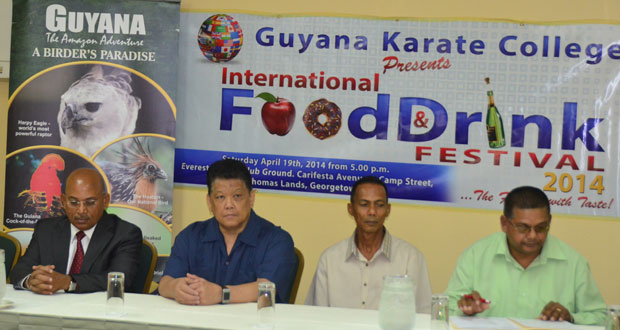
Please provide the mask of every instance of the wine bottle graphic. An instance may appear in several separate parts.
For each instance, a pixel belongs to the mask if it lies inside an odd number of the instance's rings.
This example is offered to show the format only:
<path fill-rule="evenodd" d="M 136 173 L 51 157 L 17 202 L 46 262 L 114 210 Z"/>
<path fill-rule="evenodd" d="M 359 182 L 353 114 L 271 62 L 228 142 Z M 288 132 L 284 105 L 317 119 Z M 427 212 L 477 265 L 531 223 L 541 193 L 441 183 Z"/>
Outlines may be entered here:
<path fill-rule="evenodd" d="M 486 118 L 487 136 L 488 134 L 489 147 L 494 148 L 499 148 L 504 147 L 506 143 L 505 139 L 503 123 L 501 116 L 495 104 L 493 95 L 493 91 L 489 88 L 487 92 L 488 100 L 488 108 Z M 488 86 L 490 83 L 490 78 L 486 77 L 485 81 Z"/>

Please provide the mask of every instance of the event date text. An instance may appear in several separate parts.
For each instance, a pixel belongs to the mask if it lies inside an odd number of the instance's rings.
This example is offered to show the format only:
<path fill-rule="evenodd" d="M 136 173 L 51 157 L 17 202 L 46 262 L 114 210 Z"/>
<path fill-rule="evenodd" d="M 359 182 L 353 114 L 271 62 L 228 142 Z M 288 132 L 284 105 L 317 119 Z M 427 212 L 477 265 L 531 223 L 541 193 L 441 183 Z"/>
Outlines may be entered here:
<path fill-rule="evenodd" d="M 315 169 L 339 170 L 342 171 L 349 171 L 377 173 L 389 173 L 389 171 L 386 167 L 380 166 L 375 166 L 362 163 L 354 163 L 346 164 L 340 163 L 319 161 L 313 160 L 307 160 L 305 166 L 306 168 Z"/>
<path fill-rule="evenodd" d="M 603 178 L 601 175 L 597 175 L 592 179 L 586 179 L 586 174 L 579 174 L 574 176 L 568 173 L 562 173 L 558 176 L 556 173 L 550 172 L 545 172 L 545 176 L 548 180 L 546 184 L 543 188 L 544 191 L 556 192 L 558 189 L 562 192 L 567 193 L 572 192 L 574 187 L 580 193 L 585 193 L 586 187 L 586 183 L 589 182 L 588 189 L 597 191 L 600 196 L 604 190 Z"/>

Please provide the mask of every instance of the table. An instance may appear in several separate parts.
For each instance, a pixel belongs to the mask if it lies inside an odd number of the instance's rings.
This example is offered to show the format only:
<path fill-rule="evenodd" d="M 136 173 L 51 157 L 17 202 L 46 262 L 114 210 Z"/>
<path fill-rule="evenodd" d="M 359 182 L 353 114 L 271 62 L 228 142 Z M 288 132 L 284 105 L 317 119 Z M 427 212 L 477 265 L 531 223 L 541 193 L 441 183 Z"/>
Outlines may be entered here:
<path fill-rule="evenodd" d="M 256 303 L 204 306 L 191 306 L 181 305 L 172 300 L 158 296 L 125 293 L 125 315 L 121 317 L 106 317 L 105 312 L 106 293 L 75 294 L 57 293 L 50 296 L 38 295 L 28 291 L 15 290 L 9 285 L 4 299 L 15 302 L 13 308 L 0 310 L 0 329 L 165 329 L 197 328 L 202 329 L 254 329 L 256 325 Z M 276 304 L 276 329 L 379 329 L 377 311 L 282 304 Z M 427 323 L 431 322 L 427 314 Z"/>
<path fill-rule="evenodd" d="M 256 320 L 256 303 L 204 306 L 191 306 L 181 305 L 172 300 L 158 296 L 152 295 L 125 293 L 125 315 L 121 317 L 106 317 L 105 312 L 106 293 L 74 294 L 59 293 L 49 296 L 40 295 L 27 291 L 15 290 L 8 284 L 5 299 L 14 302 L 13 308 L 0 309 L 0 330 L 17 329 L 152 329 L 156 330 L 173 329 L 257 329 Z M 360 329 L 380 329 L 378 325 L 378 311 L 368 310 L 281 304 L 276 304 L 276 329 L 306 329 L 310 330 L 321 329 Z M 415 329 L 429 329 L 431 317 L 427 314 L 417 314 Z M 602 329 L 602 327 L 584 327 L 584 329 Z"/>

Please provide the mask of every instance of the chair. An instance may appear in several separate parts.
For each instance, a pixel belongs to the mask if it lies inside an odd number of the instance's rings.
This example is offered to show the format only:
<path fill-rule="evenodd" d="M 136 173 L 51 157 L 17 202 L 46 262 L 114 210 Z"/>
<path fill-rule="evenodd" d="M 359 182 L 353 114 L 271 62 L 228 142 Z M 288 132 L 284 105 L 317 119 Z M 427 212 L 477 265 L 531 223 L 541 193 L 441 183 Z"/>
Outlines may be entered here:
<path fill-rule="evenodd" d="M 126 290 L 127 292 L 138 293 L 149 293 L 158 255 L 156 248 L 146 240 L 142 241 L 141 253 L 139 262 L 137 272 L 131 287 Z"/>
<path fill-rule="evenodd" d="M 5 252 L 5 267 L 6 273 L 7 283 L 10 283 L 9 278 L 10 272 L 17 261 L 21 255 L 21 245 L 19 241 L 14 237 L 0 230 L 0 249 L 3 249 Z"/>
<path fill-rule="evenodd" d="M 294 282 L 292 287 L 290 296 L 289 300 L 289 304 L 294 304 L 296 299 L 297 294 L 300 283 L 301 277 L 303 272 L 304 264 L 304 257 L 302 253 L 299 249 L 295 247 L 295 253 L 297 257 L 298 261 L 298 266 Z"/>

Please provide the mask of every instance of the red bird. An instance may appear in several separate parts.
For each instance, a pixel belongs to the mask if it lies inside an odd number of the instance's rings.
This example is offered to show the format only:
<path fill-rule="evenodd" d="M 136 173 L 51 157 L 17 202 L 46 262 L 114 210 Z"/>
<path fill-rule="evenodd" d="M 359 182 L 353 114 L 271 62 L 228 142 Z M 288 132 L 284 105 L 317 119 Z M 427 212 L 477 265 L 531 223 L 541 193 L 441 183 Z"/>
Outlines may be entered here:
<path fill-rule="evenodd" d="M 34 172 L 30 181 L 30 195 L 43 197 L 46 204 L 45 210 L 49 213 L 55 196 L 60 201 L 61 193 L 61 183 L 57 175 L 57 171 L 63 171 L 65 167 L 65 163 L 63 158 L 57 154 L 51 153 L 43 157 L 40 164 Z"/>

